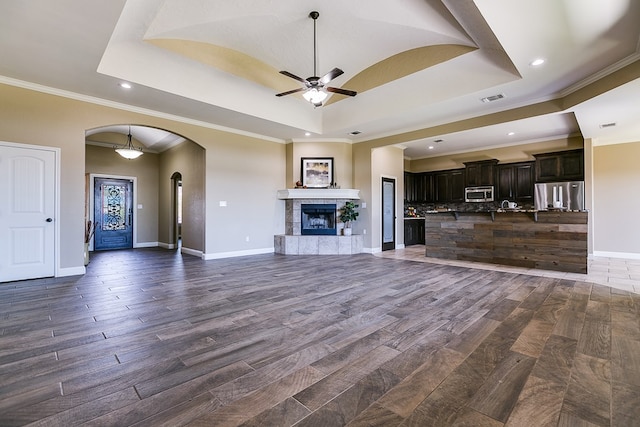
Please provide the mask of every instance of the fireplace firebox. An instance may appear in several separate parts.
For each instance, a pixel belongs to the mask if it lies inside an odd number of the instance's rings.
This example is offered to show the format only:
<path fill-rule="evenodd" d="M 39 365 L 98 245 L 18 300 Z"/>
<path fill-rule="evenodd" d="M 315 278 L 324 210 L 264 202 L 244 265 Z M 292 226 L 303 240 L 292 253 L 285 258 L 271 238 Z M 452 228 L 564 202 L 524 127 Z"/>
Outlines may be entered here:
<path fill-rule="evenodd" d="M 301 235 L 336 235 L 336 204 L 301 204 Z"/>

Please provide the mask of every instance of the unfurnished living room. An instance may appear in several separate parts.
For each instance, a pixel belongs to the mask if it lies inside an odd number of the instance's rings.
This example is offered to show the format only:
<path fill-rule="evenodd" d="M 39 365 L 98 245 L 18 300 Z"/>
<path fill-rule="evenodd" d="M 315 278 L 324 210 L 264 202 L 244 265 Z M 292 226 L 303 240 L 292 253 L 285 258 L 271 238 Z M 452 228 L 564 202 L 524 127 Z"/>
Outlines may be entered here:
<path fill-rule="evenodd" d="M 640 233 L 637 190 L 640 174 L 640 2 L 632 0 L 409 0 L 393 4 L 378 0 L 328 1 L 94 0 L 29 0 L 0 3 L 0 308 L 0 426 L 211 426 L 640 426 Z"/>

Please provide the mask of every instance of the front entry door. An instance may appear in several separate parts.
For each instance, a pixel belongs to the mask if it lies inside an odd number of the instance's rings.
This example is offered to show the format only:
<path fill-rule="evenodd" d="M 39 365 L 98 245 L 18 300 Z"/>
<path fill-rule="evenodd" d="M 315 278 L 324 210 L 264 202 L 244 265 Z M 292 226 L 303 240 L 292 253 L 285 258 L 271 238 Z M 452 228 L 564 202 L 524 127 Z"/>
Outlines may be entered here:
<path fill-rule="evenodd" d="M 396 222 L 395 209 L 395 179 L 387 178 L 382 178 L 382 251 L 395 249 L 395 226 Z"/>
<path fill-rule="evenodd" d="M 0 231 L 0 282 L 46 277 L 55 276 L 55 228 L 54 224 L 56 177 L 56 152 L 51 150 L 0 145 Z"/>
<path fill-rule="evenodd" d="M 94 239 L 94 250 L 123 249 L 133 247 L 133 212 L 132 208 L 133 194 L 133 183 L 129 180 L 106 178 L 95 178 L 94 187 L 94 220 L 96 224 Z"/>

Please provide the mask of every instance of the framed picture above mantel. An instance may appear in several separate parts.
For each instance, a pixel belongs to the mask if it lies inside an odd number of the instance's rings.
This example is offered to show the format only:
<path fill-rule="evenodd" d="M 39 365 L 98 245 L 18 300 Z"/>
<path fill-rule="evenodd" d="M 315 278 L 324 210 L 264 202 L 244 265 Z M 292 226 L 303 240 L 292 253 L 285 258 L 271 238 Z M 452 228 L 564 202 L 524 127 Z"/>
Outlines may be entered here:
<path fill-rule="evenodd" d="M 301 160 L 301 177 L 302 185 L 308 188 L 329 188 L 334 179 L 333 168 L 334 161 L 333 157 L 314 158 L 304 157 Z"/>

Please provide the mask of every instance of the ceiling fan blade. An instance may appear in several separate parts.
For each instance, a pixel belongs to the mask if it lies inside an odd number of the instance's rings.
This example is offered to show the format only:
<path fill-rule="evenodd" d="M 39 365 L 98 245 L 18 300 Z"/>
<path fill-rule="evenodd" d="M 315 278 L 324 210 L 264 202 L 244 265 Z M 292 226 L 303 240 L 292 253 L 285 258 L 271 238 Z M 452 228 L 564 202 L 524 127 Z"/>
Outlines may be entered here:
<path fill-rule="evenodd" d="M 309 83 L 306 80 L 291 73 L 287 71 L 280 71 L 280 74 L 282 74 L 293 79 L 301 82 L 305 84 Z"/>
<path fill-rule="evenodd" d="M 304 91 L 308 89 L 306 88 L 297 88 L 299 89 L 295 89 L 288 91 L 276 94 L 277 97 L 285 96 L 291 94 Z"/>
<path fill-rule="evenodd" d="M 357 92 L 355 91 L 338 88 L 330 87 L 326 87 L 325 89 L 326 91 L 344 95 L 353 97 L 357 95 Z"/>
<path fill-rule="evenodd" d="M 334 68 L 334 69 L 330 71 L 326 74 L 320 79 L 320 83 L 325 84 L 344 73 L 341 69 L 337 68 Z"/>

